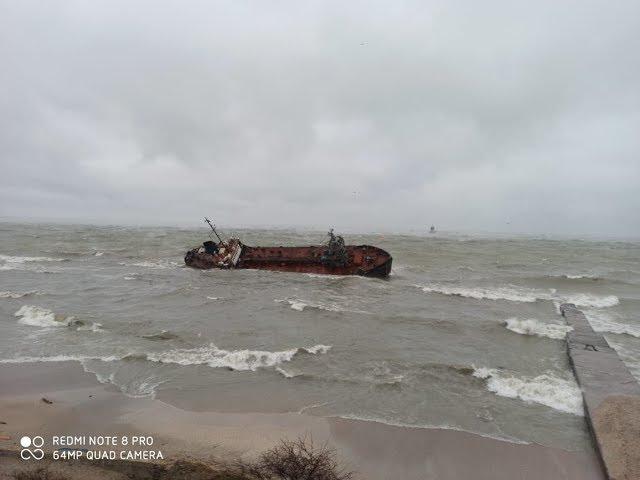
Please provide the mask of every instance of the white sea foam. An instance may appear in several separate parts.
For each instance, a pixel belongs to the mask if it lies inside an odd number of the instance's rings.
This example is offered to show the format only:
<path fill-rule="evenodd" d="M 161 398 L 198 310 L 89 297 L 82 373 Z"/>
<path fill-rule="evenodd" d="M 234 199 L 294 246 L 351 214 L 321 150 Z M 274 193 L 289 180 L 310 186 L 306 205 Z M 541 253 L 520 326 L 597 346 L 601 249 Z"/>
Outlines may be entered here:
<path fill-rule="evenodd" d="M 298 311 L 303 311 L 307 308 L 311 308 L 334 312 L 345 311 L 336 305 L 332 304 L 326 304 L 318 302 L 313 302 L 294 298 L 292 299 L 277 299 L 273 301 L 280 303 L 288 303 L 291 309 Z"/>
<path fill-rule="evenodd" d="M 347 278 L 351 278 L 351 277 L 343 275 L 322 274 L 312 273 L 305 273 L 304 275 L 311 278 L 316 278 L 326 280 L 338 280 Z M 362 278 L 364 277 L 360 277 L 358 278 Z"/>
<path fill-rule="evenodd" d="M 613 338 L 607 338 L 607 341 L 612 348 L 614 348 L 631 373 L 640 381 L 640 352 L 635 348 L 627 348 L 631 345 L 625 345 L 617 341 Z"/>
<path fill-rule="evenodd" d="M 59 327 L 76 327 L 77 330 L 83 330 L 97 332 L 102 331 L 102 326 L 98 323 L 86 323 L 71 316 L 65 317 L 60 315 L 56 315 L 53 311 L 42 307 L 30 305 L 23 305 L 19 310 L 15 312 L 14 316 L 19 318 L 18 323 L 33 326 L 46 328 Z"/>
<path fill-rule="evenodd" d="M 67 261 L 63 258 L 41 257 L 17 256 L 0 255 L 0 262 L 4 262 L 10 264 L 22 264 L 32 262 L 52 262 Z"/>
<path fill-rule="evenodd" d="M 192 365 L 205 364 L 215 368 L 229 368 L 235 370 L 248 370 L 253 371 L 263 367 L 273 367 L 292 360 L 296 354 L 303 352 L 313 354 L 326 353 L 331 346 L 317 345 L 307 348 L 299 348 L 277 352 L 253 350 L 234 350 L 230 351 L 219 348 L 213 344 L 191 349 L 178 349 L 147 354 L 146 359 L 161 363 L 171 363 L 181 365 Z"/>
<path fill-rule="evenodd" d="M 172 268 L 180 266 L 177 262 L 163 260 L 151 261 L 145 260 L 143 261 L 129 263 L 125 262 L 121 262 L 118 264 L 122 266 L 133 267 L 139 267 L 157 269 L 163 269 Z"/>
<path fill-rule="evenodd" d="M 43 327 L 54 327 L 69 326 L 74 321 L 74 317 L 57 317 L 51 310 L 36 306 L 28 305 L 24 305 L 13 315 L 20 318 L 19 323 L 27 325 Z"/>
<path fill-rule="evenodd" d="M 289 300 L 287 301 L 290 305 L 290 307 L 294 310 L 301 311 L 305 310 L 303 309 L 309 305 L 299 300 Z"/>
<path fill-rule="evenodd" d="M 492 287 L 488 288 L 480 287 L 468 287 L 450 286 L 438 284 L 432 284 L 428 285 L 414 285 L 426 293 L 434 293 L 478 299 L 501 300 L 507 300 L 517 302 L 534 302 L 542 297 L 549 297 L 550 293 L 537 290 L 515 287 Z"/>
<path fill-rule="evenodd" d="M 0 291 L 0 298 L 5 298 L 16 299 L 31 295 L 35 295 L 39 293 L 39 292 L 34 290 L 34 291 L 21 292 L 21 293 L 17 292 L 5 291 Z"/>
<path fill-rule="evenodd" d="M 560 299 L 566 302 L 575 304 L 576 306 L 600 308 L 611 307 L 619 304 L 619 300 L 618 297 L 614 295 L 600 296 L 582 293 L 570 294 L 565 296 Z"/>
<path fill-rule="evenodd" d="M 28 356 L 19 357 L 8 359 L 0 359 L 0 364 L 12 364 L 29 363 L 52 362 L 77 361 L 82 362 L 88 360 L 98 360 L 106 362 L 109 362 L 121 360 L 121 357 L 111 356 L 97 357 L 78 355 L 56 355 L 52 356 L 42 356 L 38 357 Z"/>
<path fill-rule="evenodd" d="M 295 298 L 289 299 L 275 299 L 275 303 L 288 303 L 291 309 L 302 312 L 307 309 L 311 309 L 322 310 L 330 312 L 348 312 L 353 313 L 368 314 L 368 312 L 356 309 L 345 308 L 336 304 L 330 303 L 316 302 Z"/>
<path fill-rule="evenodd" d="M 42 273 L 49 273 L 41 266 L 37 263 L 46 262 L 60 262 L 65 261 L 68 259 L 61 258 L 43 257 L 14 256 L 4 255 L 0 255 L 0 271 L 25 270 Z M 37 264 L 34 266 L 29 264 Z"/>
<path fill-rule="evenodd" d="M 583 311 L 594 330 L 598 332 L 605 332 L 617 334 L 624 334 L 639 338 L 640 338 L 640 325 L 634 325 L 621 322 L 611 314 L 596 310 L 588 309 Z"/>
<path fill-rule="evenodd" d="M 560 411 L 580 416 L 584 415 L 581 391 L 575 381 L 560 378 L 550 373 L 546 373 L 532 378 L 524 377 L 520 378 L 498 370 L 483 367 L 474 369 L 473 376 L 485 380 L 487 389 L 497 395 L 509 398 L 518 398 L 527 402 L 539 403 Z"/>
<path fill-rule="evenodd" d="M 307 353 L 314 354 L 326 354 L 332 347 L 333 346 L 320 344 L 307 348 L 306 348 L 301 349 L 307 352 Z"/>
<path fill-rule="evenodd" d="M 564 339 L 567 332 L 573 330 L 572 326 L 549 323 L 545 323 L 535 319 L 531 319 L 521 320 L 517 318 L 510 318 L 505 321 L 505 327 L 513 332 L 526 335 L 533 335 L 542 337 L 546 337 L 554 339 Z"/>
<path fill-rule="evenodd" d="M 280 367 L 276 367 L 275 370 L 286 378 L 294 378 L 299 375 L 300 374 L 298 374 L 291 372 L 285 370 Z"/>
<path fill-rule="evenodd" d="M 521 302 L 532 303 L 538 300 L 545 300 L 563 303 L 564 302 L 573 303 L 578 306 L 602 308 L 615 306 L 620 303 L 618 297 L 614 295 L 601 296 L 583 293 L 567 294 L 560 294 L 554 289 L 544 290 L 513 286 L 487 287 L 468 287 L 438 284 L 414 285 L 426 293 L 434 293 L 478 299 L 499 300 L 506 300 L 516 302 Z"/>
<path fill-rule="evenodd" d="M 97 257 L 105 255 L 104 254 L 104 252 L 96 251 L 93 255 Z"/>
<path fill-rule="evenodd" d="M 102 324 L 95 322 L 96 323 L 91 323 L 87 325 L 81 325 L 76 329 L 79 331 L 103 332 Z"/>

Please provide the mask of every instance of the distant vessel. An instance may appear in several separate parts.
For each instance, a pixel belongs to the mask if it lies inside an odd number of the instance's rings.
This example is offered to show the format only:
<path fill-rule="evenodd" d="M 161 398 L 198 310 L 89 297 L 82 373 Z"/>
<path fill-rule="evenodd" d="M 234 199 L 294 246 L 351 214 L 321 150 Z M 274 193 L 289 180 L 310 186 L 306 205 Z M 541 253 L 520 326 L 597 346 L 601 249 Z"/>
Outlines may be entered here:
<path fill-rule="evenodd" d="M 388 252 L 377 247 L 366 245 L 346 245 L 343 238 L 334 234 L 332 229 L 328 234 L 329 239 L 325 244 L 314 246 L 288 247 L 281 246 L 263 247 L 253 247 L 245 245 L 237 238 L 223 240 L 218 234 L 213 224 L 205 218 L 218 240 L 205 241 L 202 246 L 196 247 L 186 253 L 185 264 L 191 267 L 203 269 L 254 269 L 340 275 L 354 275 L 374 277 L 387 277 L 391 271 L 392 257 Z"/>
<path fill-rule="evenodd" d="M 432 225 L 429 230 L 429 233 L 436 233 L 436 231 L 435 226 Z"/>

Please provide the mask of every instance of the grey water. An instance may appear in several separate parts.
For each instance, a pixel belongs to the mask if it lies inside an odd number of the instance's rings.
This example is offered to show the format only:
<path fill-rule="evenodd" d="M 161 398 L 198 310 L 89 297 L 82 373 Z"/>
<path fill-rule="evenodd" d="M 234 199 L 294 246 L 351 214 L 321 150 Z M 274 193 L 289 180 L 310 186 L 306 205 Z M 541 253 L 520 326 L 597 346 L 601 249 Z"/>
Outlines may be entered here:
<path fill-rule="evenodd" d="M 394 266 L 389 280 L 246 270 L 196 270 L 184 267 L 183 254 L 209 237 L 205 229 L 107 227 L 0 223 L 0 363 L 78 361 L 101 382 L 132 396 L 153 396 L 184 409 L 229 412 L 299 412 L 311 415 L 348 417 L 408 426 L 452 428 L 515 441 L 532 442 L 573 450 L 590 449 L 580 395 L 569 367 L 562 338 L 567 328 L 557 310 L 559 302 L 570 301 L 582 308 L 596 330 L 603 331 L 636 377 L 640 376 L 640 241 L 546 238 L 531 236 L 500 236 L 447 233 L 346 235 L 347 243 L 376 245 L 393 254 Z M 308 245 L 323 242 L 323 232 L 247 229 L 234 232 L 248 245 Z"/>

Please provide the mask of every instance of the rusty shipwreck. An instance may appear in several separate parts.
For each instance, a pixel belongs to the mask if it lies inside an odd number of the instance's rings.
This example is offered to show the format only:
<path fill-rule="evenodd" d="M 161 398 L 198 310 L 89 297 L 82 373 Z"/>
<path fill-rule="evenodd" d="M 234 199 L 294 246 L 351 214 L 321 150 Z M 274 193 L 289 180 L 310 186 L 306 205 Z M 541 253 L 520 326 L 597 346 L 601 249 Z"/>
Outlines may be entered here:
<path fill-rule="evenodd" d="M 223 240 L 209 220 L 205 218 L 218 240 L 212 239 L 188 251 L 185 257 L 185 264 L 190 267 L 202 269 L 255 269 L 336 275 L 355 275 L 371 277 L 387 277 L 391 271 L 392 257 L 388 252 L 377 247 L 366 245 L 345 245 L 344 239 L 330 231 L 328 241 L 322 245 L 293 247 L 287 246 L 257 247 L 244 245 L 237 237 Z"/>

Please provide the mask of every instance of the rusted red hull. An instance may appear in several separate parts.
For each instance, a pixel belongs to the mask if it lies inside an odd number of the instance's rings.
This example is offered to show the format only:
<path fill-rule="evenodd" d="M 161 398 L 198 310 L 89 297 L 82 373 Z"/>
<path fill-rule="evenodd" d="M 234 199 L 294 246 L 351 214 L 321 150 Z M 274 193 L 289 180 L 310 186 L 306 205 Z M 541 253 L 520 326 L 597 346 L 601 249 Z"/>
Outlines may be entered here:
<path fill-rule="evenodd" d="M 219 268 L 253 269 L 337 275 L 355 275 L 375 277 L 387 277 L 391 271 L 392 257 L 387 252 L 379 248 L 367 245 L 355 246 L 346 246 L 347 257 L 345 261 L 339 264 L 328 260 L 323 256 L 326 252 L 326 247 L 322 246 L 292 247 L 251 247 L 242 245 L 240 253 L 234 265 L 221 265 L 216 256 L 193 249 L 186 254 L 185 263 L 189 266 L 202 269 Z"/>

